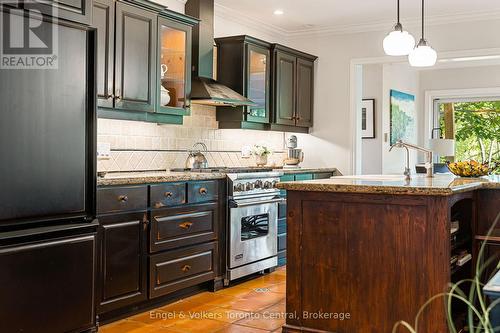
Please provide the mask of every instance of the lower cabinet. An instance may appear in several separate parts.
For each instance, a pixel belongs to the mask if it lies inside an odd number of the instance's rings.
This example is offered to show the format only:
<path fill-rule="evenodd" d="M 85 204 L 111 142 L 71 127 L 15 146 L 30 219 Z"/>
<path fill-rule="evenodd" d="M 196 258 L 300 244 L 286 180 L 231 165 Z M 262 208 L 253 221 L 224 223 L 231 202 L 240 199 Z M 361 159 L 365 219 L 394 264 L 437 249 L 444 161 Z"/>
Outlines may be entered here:
<path fill-rule="evenodd" d="M 166 252 L 150 256 L 149 262 L 150 264 L 150 297 L 153 298 L 165 295 L 181 289 L 215 279 L 217 268 L 216 266 L 218 253 L 217 252 L 217 242 L 208 243 Z"/>
<path fill-rule="evenodd" d="M 0 310 L 0 332 L 46 333 L 65 332 L 81 332 L 95 328 L 96 318 L 94 311 L 94 291 L 96 250 L 95 231 L 93 233 L 60 238 L 50 239 L 0 248 L 0 265 L 2 269 L 0 276 L 1 293 Z"/>
<path fill-rule="evenodd" d="M 225 200 L 222 184 L 215 180 L 178 182 L 145 185 L 99 187 L 97 191 L 97 206 L 99 225 L 98 236 L 100 253 L 97 295 L 98 295 L 98 314 L 106 321 L 141 308 L 160 303 L 162 296 L 170 301 L 177 296 L 171 294 L 177 291 L 212 281 L 214 285 L 205 285 L 215 288 L 216 283 L 222 280 L 220 269 L 224 264 L 219 256 L 221 233 L 226 229 L 220 224 L 225 222 L 219 198 Z"/>
<path fill-rule="evenodd" d="M 101 250 L 100 275 L 100 294 L 99 313 L 106 312 L 143 301 L 147 299 L 147 259 L 146 255 L 147 241 L 147 225 L 146 212 L 122 214 L 104 217 L 100 217 L 100 226 L 99 234 Z"/>

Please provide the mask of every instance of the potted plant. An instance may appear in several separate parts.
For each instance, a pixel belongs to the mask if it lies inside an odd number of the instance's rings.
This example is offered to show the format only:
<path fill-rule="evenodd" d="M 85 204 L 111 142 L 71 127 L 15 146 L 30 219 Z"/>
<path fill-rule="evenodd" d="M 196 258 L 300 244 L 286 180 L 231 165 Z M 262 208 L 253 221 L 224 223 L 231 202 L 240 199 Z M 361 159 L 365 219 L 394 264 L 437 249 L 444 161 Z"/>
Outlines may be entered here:
<path fill-rule="evenodd" d="M 268 157 L 271 153 L 271 151 L 265 146 L 258 145 L 254 145 L 252 149 L 252 153 L 255 157 L 255 161 L 257 166 L 265 166 L 268 162 Z"/>

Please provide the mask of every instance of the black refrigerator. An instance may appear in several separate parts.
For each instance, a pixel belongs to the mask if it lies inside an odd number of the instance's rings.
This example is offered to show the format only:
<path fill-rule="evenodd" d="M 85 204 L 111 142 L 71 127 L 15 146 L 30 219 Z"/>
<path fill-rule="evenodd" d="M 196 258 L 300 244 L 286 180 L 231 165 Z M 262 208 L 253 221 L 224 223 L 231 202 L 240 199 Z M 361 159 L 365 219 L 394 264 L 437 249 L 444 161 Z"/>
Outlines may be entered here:
<path fill-rule="evenodd" d="M 42 37 L 45 29 L 57 28 L 57 66 L 53 68 L 0 68 L 0 314 L 0 332 L 46 333 L 86 332 L 96 330 L 95 300 L 96 234 L 97 224 L 95 218 L 96 158 L 96 126 L 95 61 L 96 55 L 95 30 L 79 24 L 62 21 L 56 22 L 44 16 L 50 24 L 41 24 L 37 33 Z M 1 17 L 17 23 L 15 15 L 24 16 L 26 12 L 9 10 L 2 6 Z M 6 25 L 0 27 L 5 38 Z"/>

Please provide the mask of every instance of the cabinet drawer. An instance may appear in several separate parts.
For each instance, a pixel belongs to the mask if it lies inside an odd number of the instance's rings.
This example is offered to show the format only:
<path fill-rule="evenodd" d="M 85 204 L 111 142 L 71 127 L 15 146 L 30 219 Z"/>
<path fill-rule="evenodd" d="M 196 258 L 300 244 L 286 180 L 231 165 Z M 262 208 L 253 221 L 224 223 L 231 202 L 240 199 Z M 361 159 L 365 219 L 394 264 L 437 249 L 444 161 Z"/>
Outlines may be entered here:
<path fill-rule="evenodd" d="M 286 241 L 287 235 L 285 234 L 280 234 L 282 235 L 278 235 L 278 251 L 280 251 L 285 250 L 287 246 L 286 245 Z"/>
<path fill-rule="evenodd" d="M 278 219 L 278 235 L 281 234 L 286 234 L 287 228 L 287 222 L 286 218 L 282 218 L 284 219 Z"/>
<path fill-rule="evenodd" d="M 182 246 L 195 244 L 217 239 L 217 205 L 215 204 L 200 205 L 190 208 L 166 209 L 152 212 L 150 238 L 150 249 L 151 253 Z"/>
<path fill-rule="evenodd" d="M 97 190 L 97 213 L 100 214 L 129 211 L 146 210 L 147 208 L 147 186 L 135 186 L 133 187 L 101 188 Z"/>
<path fill-rule="evenodd" d="M 215 266 L 217 255 L 217 242 L 209 243 L 179 250 L 176 250 L 150 256 L 150 298 L 153 298 L 168 294 L 175 291 L 192 286 L 214 279 L 216 270 Z"/>
<path fill-rule="evenodd" d="M 278 217 L 279 219 L 286 218 L 287 207 L 286 202 L 286 198 L 285 201 L 278 204 Z"/>
<path fill-rule="evenodd" d="M 202 181 L 204 182 L 188 183 L 188 203 L 197 203 L 217 200 L 218 196 L 218 181 Z"/>
<path fill-rule="evenodd" d="M 279 252 L 278 253 L 278 266 L 281 266 L 286 265 L 286 250 Z"/>
<path fill-rule="evenodd" d="M 313 179 L 313 174 L 299 174 L 295 175 L 295 181 L 311 180 Z"/>
<path fill-rule="evenodd" d="M 151 207 L 156 209 L 170 206 L 181 205 L 186 203 L 186 183 L 168 183 L 170 184 L 151 185 L 150 189 Z"/>

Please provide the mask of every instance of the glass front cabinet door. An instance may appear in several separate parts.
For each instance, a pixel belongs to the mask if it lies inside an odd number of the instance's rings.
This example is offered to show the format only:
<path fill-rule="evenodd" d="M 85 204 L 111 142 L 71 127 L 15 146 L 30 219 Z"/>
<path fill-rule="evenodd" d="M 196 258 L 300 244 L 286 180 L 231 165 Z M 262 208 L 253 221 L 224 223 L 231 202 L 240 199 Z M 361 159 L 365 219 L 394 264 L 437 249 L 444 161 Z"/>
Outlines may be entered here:
<path fill-rule="evenodd" d="M 158 79 L 157 96 L 158 106 L 157 110 L 159 113 L 177 115 L 189 115 L 189 103 L 191 84 L 191 33 L 192 27 L 161 17 L 160 16 L 158 27 L 159 31 L 158 36 L 158 53 L 159 65 L 157 69 Z"/>
<path fill-rule="evenodd" d="M 251 44 L 246 44 L 247 61 L 246 64 L 247 69 L 246 92 L 246 97 L 248 98 L 256 104 L 255 106 L 248 106 L 246 112 L 246 121 L 264 123 L 269 123 L 270 97 L 269 99 L 270 87 L 270 51 L 266 48 Z"/>

